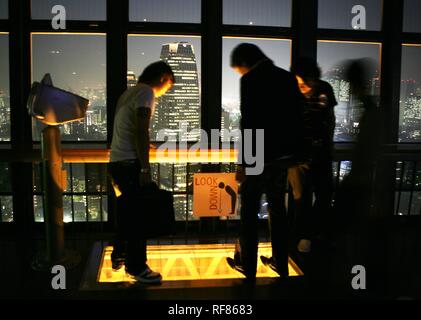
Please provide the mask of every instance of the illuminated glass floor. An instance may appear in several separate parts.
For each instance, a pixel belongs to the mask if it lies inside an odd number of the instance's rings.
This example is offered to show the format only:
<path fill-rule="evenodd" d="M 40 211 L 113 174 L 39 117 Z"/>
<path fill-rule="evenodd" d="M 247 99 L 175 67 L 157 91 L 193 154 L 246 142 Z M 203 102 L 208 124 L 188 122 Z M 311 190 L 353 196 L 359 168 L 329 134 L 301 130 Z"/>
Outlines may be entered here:
<path fill-rule="evenodd" d="M 237 279 L 244 278 L 243 275 L 229 267 L 226 262 L 226 257 L 232 257 L 234 250 L 234 244 L 211 244 L 207 245 L 202 244 L 198 245 L 152 245 L 148 246 L 148 264 L 152 270 L 162 273 L 163 281 L 190 280 L 231 279 Z M 97 282 L 104 283 L 129 282 L 135 282 L 132 278 L 124 272 L 124 267 L 118 271 L 114 271 L 111 266 L 111 257 L 112 247 L 108 246 L 104 248 L 97 278 Z M 264 266 L 259 259 L 257 273 L 257 278 L 264 278 L 279 277 L 276 273 L 269 268 Z M 259 246 L 258 258 L 260 255 L 271 256 L 271 247 L 270 243 L 261 243 Z M 290 258 L 289 260 L 289 272 L 290 276 L 295 276 L 304 275 L 298 267 Z"/>

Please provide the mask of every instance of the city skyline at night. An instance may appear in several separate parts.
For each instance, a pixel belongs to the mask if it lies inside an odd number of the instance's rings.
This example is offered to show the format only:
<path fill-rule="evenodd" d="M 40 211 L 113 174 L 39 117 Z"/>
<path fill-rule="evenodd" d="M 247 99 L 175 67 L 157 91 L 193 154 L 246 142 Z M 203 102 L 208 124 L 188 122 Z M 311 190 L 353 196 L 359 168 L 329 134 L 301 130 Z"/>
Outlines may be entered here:
<path fill-rule="evenodd" d="M 90 104 L 85 122 L 63 125 L 64 140 L 96 140 L 100 141 L 106 139 L 106 97 L 105 74 L 105 56 L 102 36 L 92 36 L 98 43 L 95 48 L 98 54 L 90 54 L 95 62 L 90 57 L 80 66 L 70 67 L 66 64 L 61 63 L 64 59 L 75 60 L 68 51 L 83 40 L 85 36 L 72 36 L 72 41 L 58 39 L 59 37 L 50 38 L 50 35 L 34 35 L 34 54 L 33 79 L 38 81 L 46 71 L 52 72 L 54 84 L 59 87 L 76 93 L 89 99 Z M 239 126 L 239 77 L 229 66 L 229 55 L 235 44 L 245 41 L 258 43 L 269 57 L 273 58 L 276 65 L 288 69 L 290 60 L 290 40 L 273 40 L 224 38 L 223 59 L 222 98 L 221 105 L 223 113 L 223 127 L 233 129 Z M 419 58 L 420 48 L 416 46 L 404 46 L 403 50 L 400 131 L 400 141 L 405 142 L 417 141 L 421 138 L 417 132 L 413 132 L 419 124 L 419 114 L 421 77 L 417 70 L 421 70 L 421 63 Z M 330 42 L 319 42 L 319 63 L 322 68 L 325 79 L 329 81 L 327 77 L 343 58 L 348 58 L 368 57 L 379 62 L 380 48 L 374 44 L 362 44 Z M 187 40 L 194 47 L 200 47 L 200 38 L 168 37 L 135 37 L 129 39 L 129 70 L 138 70 L 136 75 L 141 72 L 143 66 L 160 59 L 160 50 L 166 40 L 177 41 Z M 8 88 L 8 80 L 4 73 L 0 79 L 0 140 L 7 141 L 10 137 L 10 96 Z M 339 105 L 335 108 L 339 126 L 342 122 L 348 106 L 339 99 Z M 200 49 L 195 51 L 196 55 L 198 80 L 200 84 Z M 7 37 L 1 34 L 0 39 L 6 39 L 1 44 L 0 48 L 7 48 Z M 3 65 L 8 59 L 4 50 L 0 50 L 5 59 L 2 60 Z M 35 140 L 39 139 L 39 129 L 34 131 Z M 409 93 L 407 83 L 413 87 L 413 93 Z M 102 57 L 103 63 L 98 63 L 98 56 Z M 335 81 L 330 81 L 335 90 Z"/>

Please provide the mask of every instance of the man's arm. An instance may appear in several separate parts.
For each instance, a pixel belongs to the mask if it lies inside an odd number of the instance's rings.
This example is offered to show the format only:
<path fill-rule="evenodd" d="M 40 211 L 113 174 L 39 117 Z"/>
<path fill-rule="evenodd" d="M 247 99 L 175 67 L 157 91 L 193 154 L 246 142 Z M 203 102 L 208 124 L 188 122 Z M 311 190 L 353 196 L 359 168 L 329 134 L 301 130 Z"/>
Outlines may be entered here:
<path fill-rule="evenodd" d="M 140 177 L 141 186 L 151 182 L 150 168 L 149 157 L 149 141 L 150 143 L 149 134 L 149 126 L 151 115 L 151 108 L 141 107 L 136 110 L 136 120 L 135 143 L 136 153 L 138 158 L 140 162 L 141 167 L 143 170 Z"/>

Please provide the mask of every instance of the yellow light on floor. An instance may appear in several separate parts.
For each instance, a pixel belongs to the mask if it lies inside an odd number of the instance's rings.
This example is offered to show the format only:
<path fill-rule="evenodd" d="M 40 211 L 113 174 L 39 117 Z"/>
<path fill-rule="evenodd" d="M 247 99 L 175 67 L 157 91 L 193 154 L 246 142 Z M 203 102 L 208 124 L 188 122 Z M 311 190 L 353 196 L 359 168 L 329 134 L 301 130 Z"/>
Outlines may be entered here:
<path fill-rule="evenodd" d="M 226 262 L 226 257 L 232 257 L 234 250 L 234 244 L 211 244 L 207 245 L 201 244 L 199 245 L 166 245 L 158 246 L 156 245 L 148 246 L 148 264 L 152 270 L 162 273 L 163 281 L 190 280 L 231 279 L 245 278 L 243 275 L 229 267 Z M 132 278 L 124 272 L 124 267 L 118 271 L 114 271 L 111 266 L 111 258 L 112 246 L 104 247 L 102 261 L 98 274 L 98 282 L 135 282 Z M 257 277 L 264 278 L 279 277 L 275 272 L 261 263 L 259 258 L 257 269 Z M 261 243 L 259 246 L 258 258 L 260 255 L 271 256 L 271 247 L 270 243 Z M 290 276 L 304 275 L 296 264 L 290 259 L 289 262 L 289 270 Z"/>

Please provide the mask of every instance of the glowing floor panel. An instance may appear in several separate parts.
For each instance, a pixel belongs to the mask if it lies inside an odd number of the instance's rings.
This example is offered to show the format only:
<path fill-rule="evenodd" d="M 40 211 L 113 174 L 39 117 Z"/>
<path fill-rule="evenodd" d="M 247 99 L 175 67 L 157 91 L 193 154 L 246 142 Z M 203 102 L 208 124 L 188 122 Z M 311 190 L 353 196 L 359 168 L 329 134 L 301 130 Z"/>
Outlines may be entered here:
<path fill-rule="evenodd" d="M 162 273 L 163 281 L 190 280 L 228 279 L 245 278 L 242 274 L 230 268 L 227 264 L 226 257 L 232 257 L 234 250 L 234 244 L 213 244 L 207 245 L 201 244 L 199 245 L 154 245 L 148 246 L 148 264 L 152 270 Z M 106 283 L 115 282 L 135 282 L 132 278 L 124 272 L 124 267 L 117 271 L 112 270 L 111 257 L 112 247 L 107 245 L 104 249 L 98 274 L 97 281 Z M 262 278 L 279 277 L 276 273 L 269 268 L 264 266 L 258 258 L 257 275 L 257 277 Z M 259 246 L 258 257 L 262 255 L 271 256 L 271 243 L 261 243 Z M 298 276 L 303 274 L 296 264 L 289 258 L 289 272 L 290 276 Z"/>

